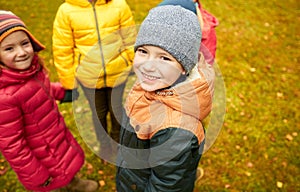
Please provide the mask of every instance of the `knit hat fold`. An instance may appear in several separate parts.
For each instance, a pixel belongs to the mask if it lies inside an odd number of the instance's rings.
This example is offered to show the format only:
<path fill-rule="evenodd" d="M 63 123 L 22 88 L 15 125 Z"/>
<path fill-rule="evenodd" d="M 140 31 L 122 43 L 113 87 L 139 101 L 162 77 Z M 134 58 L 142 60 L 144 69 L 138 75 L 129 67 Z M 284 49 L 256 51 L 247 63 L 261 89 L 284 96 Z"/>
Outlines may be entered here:
<path fill-rule="evenodd" d="M 26 32 L 32 44 L 33 48 L 35 52 L 38 52 L 46 48 L 45 47 L 42 43 L 41 43 L 30 33 L 26 27 L 25 23 L 18 17 L 11 12 L 10 11 L 0 10 L 0 42 L 10 34 L 16 31 L 21 31 L 19 30 Z"/>
<path fill-rule="evenodd" d="M 169 53 L 182 65 L 185 70 L 186 74 L 188 74 L 196 64 L 198 60 L 201 38 L 201 31 L 199 22 L 197 16 L 192 12 L 186 9 L 179 6 L 169 5 L 159 6 L 151 9 L 148 15 L 142 23 L 139 30 L 134 48 L 136 52 L 138 47 L 145 45 L 150 45 L 159 47 L 163 49 Z"/>

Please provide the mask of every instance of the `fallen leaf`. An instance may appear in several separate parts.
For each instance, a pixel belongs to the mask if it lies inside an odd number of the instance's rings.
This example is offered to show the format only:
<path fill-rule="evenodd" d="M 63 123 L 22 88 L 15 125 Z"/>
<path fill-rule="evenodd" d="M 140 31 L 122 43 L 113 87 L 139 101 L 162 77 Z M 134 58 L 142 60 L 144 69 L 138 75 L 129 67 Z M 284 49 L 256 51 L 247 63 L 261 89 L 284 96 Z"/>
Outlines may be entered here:
<path fill-rule="evenodd" d="M 278 188 L 282 188 L 283 187 L 283 183 L 279 181 L 277 181 L 277 186 Z"/>
<path fill-rule="evenodd" d="M 286 138 L 288 141 L 292 141 L 293 140 L 293 136 L 289 134 L 288 135 L 287 133 Z"/>
<path fill-rule="evenodd" d="M 272 134 L 270 134 L 269 137 L 272 142 L 275 142 L 276 140 L 275 136 Z"/>
<path fill-rule="evenodd" d="M 250 68 L 250 72 L 254 73 L 255 71 L 256 73 L 256 68 L 252 68 L 254 67 Z"/>
<path fill-rule="evenodd" d="M 279 92 L 277 92 L 277 98 L 283 98 L 283 93 Z"/>
<path fill-rule="evenodd" d="M 282 164 L 283 167 L 287 167 L 287 162 L 283 161 Z"/>
<path fill-rule="evenodd" d="M 100 187 L 106 186 L 104 185 L 106 184 L 104 180 L 100 180 L 99 183 Z"/>
<path fill-rule="evenodd" d="M 269 158 L 268 154 L 265 153 L 264 155 L 265 159 L 268 159 Z"/>
<path fill-rule="evenodd" d="M 0 176 L 5 174 L 6 173 L 8 169 L 6 167 L 2 166 L 0 168 Z"/>
<path fill-rule="evenodd" d="M 62 111 L 61 112 L 62 116 L 63 115 L 67 114 L 67 112 L 68 111 L 64 110 Z"/>
<path fill-rule="evenodd" d="M 248 162 L 247 165 L 247 167 L 252 168 L 253 167 L 253 163 L 252 162 Z"/>
<path fill-rule="evenodd" d="M 240 93 L 238 95 L 239 98 L 244 99 L 245 99 L 244 95 Z"/>
<path fill-rule="evenodd" d="M 81 107 L 77 107 L 75 110 L 76 113 L 80 113 L 81 112 L 83 108 Z"/>
<path fill-rule="evenodd" d="M 86 174 L 89 174 L 87 175 L 92 174 L 93 170 L 93 165 L 89 163 L 86 164 L 87 169 Z"/>
<path fill-rule="evenodd" d="M 98 173 L 98 174 L 103 175 L 104 173 L 104 171 L 103 170 L 99 170 Z"/>

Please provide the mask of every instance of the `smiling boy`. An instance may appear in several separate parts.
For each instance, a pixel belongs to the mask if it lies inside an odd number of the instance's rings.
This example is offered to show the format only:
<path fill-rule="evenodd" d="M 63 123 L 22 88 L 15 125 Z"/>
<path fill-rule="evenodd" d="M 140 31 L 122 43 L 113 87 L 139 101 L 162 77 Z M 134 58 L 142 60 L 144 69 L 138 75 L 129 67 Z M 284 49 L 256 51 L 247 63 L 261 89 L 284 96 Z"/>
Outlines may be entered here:
<path fill-rule="evenodd" d="M 134 48 L 135 54 L 133 65 L 137 80 L 127 97 L 125 105 L 126 117 L 122 123 L 122 129 L 120 139 L 120 147 L 118 159 L 118 170 L 116 180 L 117 189 L 119 192 L 144 191 L 154 192 L 159 191 L 178 191 L 193 192 L 197 167 L 203 152 L 205 137 L 202 121 L 211 112 L 213 87 L 210 83 L 201 67 L 208 65 L 199 53 L 201 37 L 201 31 L 198 19 L 194 13 L 179 6 L 166 5 L 152 9 L 141 25 Z"/>

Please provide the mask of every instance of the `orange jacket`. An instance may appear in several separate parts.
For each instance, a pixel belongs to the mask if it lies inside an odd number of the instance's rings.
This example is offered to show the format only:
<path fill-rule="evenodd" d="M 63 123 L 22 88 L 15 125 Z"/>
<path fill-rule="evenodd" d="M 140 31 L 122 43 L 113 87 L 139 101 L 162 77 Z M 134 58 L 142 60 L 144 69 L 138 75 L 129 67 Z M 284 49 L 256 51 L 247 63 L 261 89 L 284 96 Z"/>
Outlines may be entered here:
<path fill-rule="evenodd" d="M 135 84 L 127 97 L 125 108 L 127 114 L 130 119 L 130 123 L 134 128 L 138 138 L 143 139 L 151 139 L 152 136 L 160 130 L 171 127 L 186 129 L 194 133 L 197 137 L 200 144 L 204 138 L 204 130 L 201 121 L 210 114 L 212 106 L 213 87 L 214 77 L 214 72 L 211 66 L 206 63 L 202 54 L 199 62 L 185 81 L 178 84 L 171 88 L 160 91 L 148 92 L 143 90 L 138 83 Z"/>

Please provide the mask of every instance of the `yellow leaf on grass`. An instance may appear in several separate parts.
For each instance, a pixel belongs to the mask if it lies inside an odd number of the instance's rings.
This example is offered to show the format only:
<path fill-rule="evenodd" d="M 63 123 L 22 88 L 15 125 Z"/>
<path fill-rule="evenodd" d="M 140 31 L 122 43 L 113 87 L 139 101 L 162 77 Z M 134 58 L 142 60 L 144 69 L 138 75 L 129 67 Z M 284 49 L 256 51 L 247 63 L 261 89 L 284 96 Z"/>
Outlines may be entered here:
<path fill-rule="evenodd" d="M 250 68 L 250 72 L 254 73 L 255 71 L 256 73 L 256 68 L 252 68 L 254 67 Z"/>
<path fill-rule="evenodd" d="M 100 180 L 99 183 L 99 185 L 102 187 L 106 185 L 104 184 L 106 184 L 104 180 Z"/>
<path fill-rule="evenodd" d="M 293 140 L 293 136 L 289 134 L 288 135 L 287 133 L 286 138 L 288 141 L 292 141 Z"/>
<path fill-rule="evenodd" d="M 283 183 L 279 181 L 277 181 L 277 186 L 278 188 L 282 188 L 283 187 Z"/>

